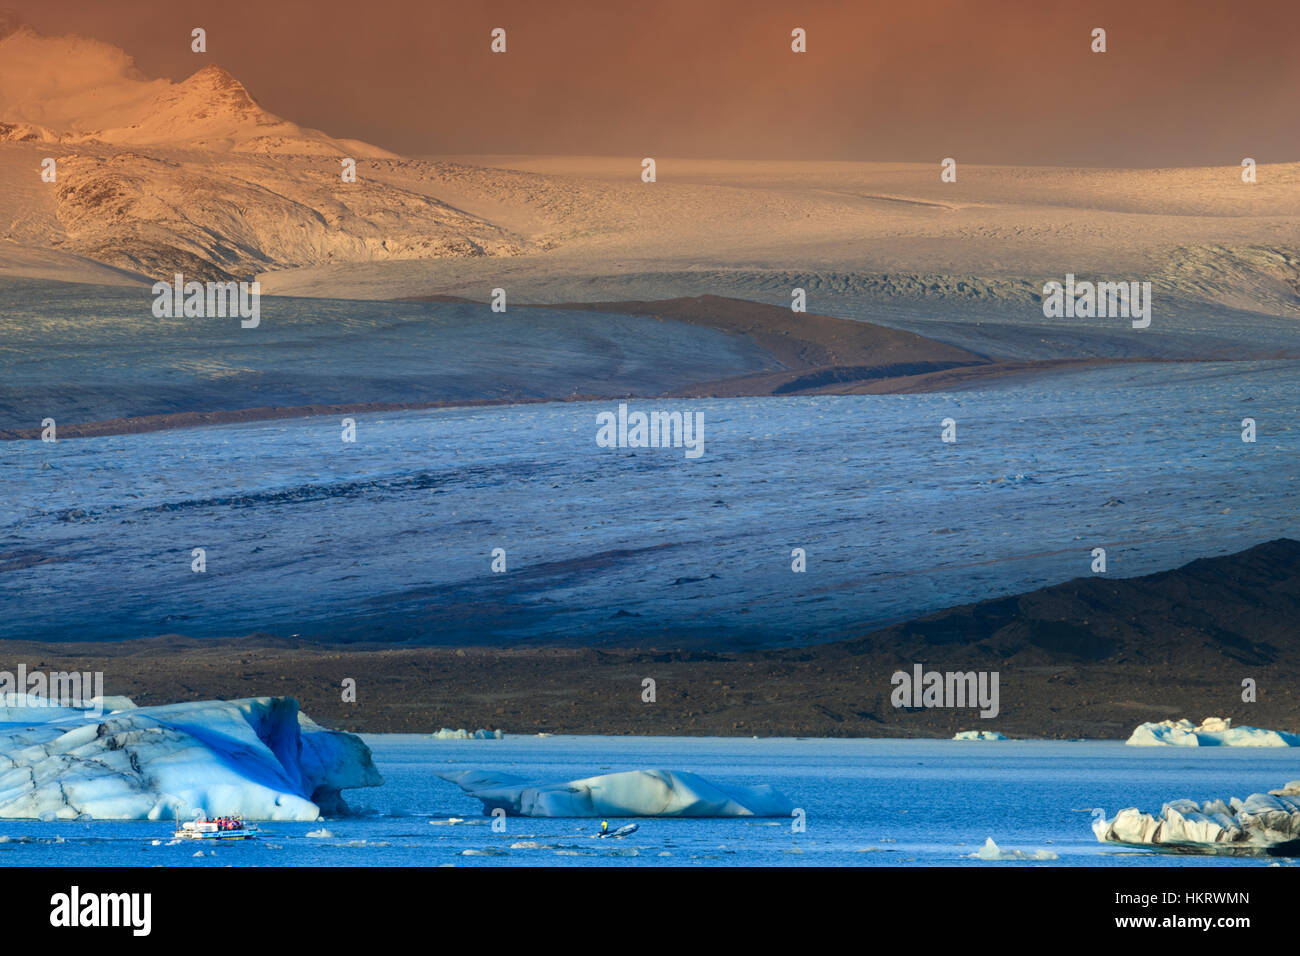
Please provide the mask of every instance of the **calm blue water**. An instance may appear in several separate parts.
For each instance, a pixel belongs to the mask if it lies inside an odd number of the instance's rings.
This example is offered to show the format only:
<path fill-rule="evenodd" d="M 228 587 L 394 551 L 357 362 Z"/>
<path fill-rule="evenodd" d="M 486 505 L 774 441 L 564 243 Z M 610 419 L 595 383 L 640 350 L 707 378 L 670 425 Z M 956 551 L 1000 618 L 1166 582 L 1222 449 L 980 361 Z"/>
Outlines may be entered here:
<path fill-rule="evenodd" d="M 169 845 L 170 823 L 51 823 L 0 821 L 0 865 L 338 866 L 535 865 L 581 866 L 782 865 L 1140 866 L 1269 865 L 1270 860 L 1171 856 L 1118 849 L 1097 844 L 1089 828 L 1091 807 L 1157 810 L 1164 800 L 1248 795 L 1300 777 L 1300 756 L 1291 749 L 1131 748 L 1120 743 L 1035 741 L 981 742 L 877 740 L 575 737 L 509 737 L 500 741 L 436 741 L 416 735 L 368 735 L 366 739 L 387 782 L 383 788 L 352 792 L 351 803 L 365 815 L 313 824 L 268 824 L 259 840 L 219 847 L 199 858 L 194 843 Z M 640 768 L 689 770 L 722 782 L 775 785 L 806 811 L 807 832 L 792 834 L 790 820 L 641 820 L 641 831 L 619 842 L 592 839 L 598 820 L 508 818 L 506 833 L 493 833 L 480 803 L 432 774 L 458 768 L 496 769 L 551 781 Z M 1057 860 L 990 862 L 967 858 L 991 836 L 1004 849 L 1054 852 Z M 307 836 L 324 828 L 331 836 Z"/>

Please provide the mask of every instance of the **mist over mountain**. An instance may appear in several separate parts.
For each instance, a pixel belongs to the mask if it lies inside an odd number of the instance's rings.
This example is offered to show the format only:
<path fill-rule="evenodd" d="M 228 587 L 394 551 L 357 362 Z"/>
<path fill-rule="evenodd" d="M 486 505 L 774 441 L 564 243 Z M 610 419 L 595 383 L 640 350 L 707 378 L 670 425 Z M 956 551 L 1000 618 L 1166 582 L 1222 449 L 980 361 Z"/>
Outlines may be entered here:
<path fill-rule="evenodd" d="M 1300 248 L 1296 247 L 1300 163 L 1259 165 L 1257 182 L 1243 183 L 1239 166 L 1120 170 L 961 165 L 956 182 L 941 182 L 936 164 L 691 161 L 660 155 L 656 181 L 642 182 L 642 156 L 459 157 L 454 161 L 395 155 L 379 146 L 329 135 L 268 111 L 236 75 L 211 61 L 178 81 L 148 77 L 125 50 L 93 38 L 43 35 L 9 17 L 0 33 L 0 196 L 0 275 L 125 284 L 171 278 L 178 271 L 197 279 L 260 278 L 267 293 L 351 298 L 398 298 L 442 293 L 480 297 L 509 280 L 512 302 L 650 299 L 717 293 L 771 302 L 788 296 L 792 284 L 866 302 L 906 299 L 1005 302 L 1036 311 L 1036 290 L 1068 273 L 1149 277 L 1158 296 L 1288 316 L 1300 315 Z M 55 163 L 56 178 L 42 179 L 47 161 Z"/>
<path fill-rule="evenodd" d="M 387 150 L 354 141 L 342 141 L 287 121 L 264 110 L 237 79 L 215 64 L 206 65 L 179 83 L 144 76 L 125 51 L 97 40 L 78 36 L 45 37 L 10 16 L 0 20 L 0 122 L 36 132 L 41 140 L 68 144 L 91 143 L 182 146 L 193 148 L 388 156 Z M 9 131 L 3 138 L 22 141 L 31 137 Z"/>

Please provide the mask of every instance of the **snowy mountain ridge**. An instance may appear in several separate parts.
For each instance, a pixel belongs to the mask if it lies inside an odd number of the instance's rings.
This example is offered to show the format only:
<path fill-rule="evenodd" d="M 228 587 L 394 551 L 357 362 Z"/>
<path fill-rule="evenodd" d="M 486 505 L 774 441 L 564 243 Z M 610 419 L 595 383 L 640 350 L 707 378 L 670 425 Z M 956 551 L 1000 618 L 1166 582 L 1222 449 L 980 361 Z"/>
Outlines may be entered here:
<path fill-rule="evenodd" d="M 377 157 L 394 155 L 375 146 L 350 140 L 338 140 L 319 131 L 301 127 L 263 109 L 238 79 L 216 64 L 207 64 L 179 83 L 144 77 L 126 52 L 96 40 L 76 36 L 46 37 L 13 22 L 0 27 L 0 141 L 51 141 L 69 145 L 88 143 L 185 146 L 189 148 Z"/>
<path fill-rule="evenodd" d="M 427 193 L 367 178 L 364 162 L 398 158 L 382 148 L 299 126 L 263 109 L 239 80 L 217 65 L 207 65 L 180 82 L 144 77 L 124 50 L 85 37 L 46 37 L 10 20 L 0 22 L 0 167 L 6 180 L 22 184 L 0 198 L 0 238 L 35 252 L 62 251 L 156 280 L 180 272 L 193 279 L 238 280 L 266 271 L 323 264 L 518 254 L 526 244 L 490 221 L 455 208 Z M 361 174 L 347 179 L 349 164 L 362 164 Z M 53 179 L 37 178 L 53 160 Z"/>

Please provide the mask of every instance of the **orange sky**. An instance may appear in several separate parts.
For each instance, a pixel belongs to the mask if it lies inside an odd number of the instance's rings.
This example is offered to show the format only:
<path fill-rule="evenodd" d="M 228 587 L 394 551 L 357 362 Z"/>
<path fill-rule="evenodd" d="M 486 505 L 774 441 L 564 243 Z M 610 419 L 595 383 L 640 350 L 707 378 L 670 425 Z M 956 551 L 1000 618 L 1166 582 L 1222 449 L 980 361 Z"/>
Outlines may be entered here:
<path fill-rule="evenodd" d="M 481 152 L 902 160 L 1129 166 L 1230 164 L 1248 155 L 1263 163 L 1300 159 L 1300 0 L 909 0 L 889 3 L 872 0 L 340 0 L 0 0 L 43 34 L 80 33 L 123 46 L 145 72 L 179 79 L 212 61 L 240 78 L 264 107 L 296 122 L 412 154 Z M 189 31 L 196 25 L 209 30 L 208 56 L 189 52 Z M 808 54 L 791 54 L 788 35 L 795 25 L 808 29 Z M 489 31 L 497 25 L 508 29 L 508 53 L 489 53 Z M 1090 31 L 1107 28 L 1109 52 L 1090 53 Z"/>

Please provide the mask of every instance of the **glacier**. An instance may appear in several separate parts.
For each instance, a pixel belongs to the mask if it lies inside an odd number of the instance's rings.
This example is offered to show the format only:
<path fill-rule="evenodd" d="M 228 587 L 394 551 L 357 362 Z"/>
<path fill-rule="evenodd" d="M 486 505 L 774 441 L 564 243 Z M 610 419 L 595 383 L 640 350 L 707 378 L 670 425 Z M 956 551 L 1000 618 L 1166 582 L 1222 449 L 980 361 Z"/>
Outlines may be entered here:
<path fill-rule="evenodd" d="M 1295 780 L 1276 790 L 1253 794 L 1244 799 L 1212 800 L 1200 804 L 1188 798 L 1164 803 L 1159 815 L 1154 816 L 1130 807 L 1120 810 L 1113 819 L 1107 819 L 1103 810 L 1093 810 L 1092 830 L 1099 841 L 1157 849 L 1227 855 L 1300 855 L 1300 780 Z"/>
<path fill-rule="evenodd" d="M 227 701 L 202 701 L 138 707 L 126 698 L 100 698 L 53 707 L 43 700 L 8 694 L 0 711 L 0 818 L 155 820 L 202 811 L 208 815 L 237 815 L 253 821 L 311 821 L 348 811 L 340 791 L 383 784 L 366 745 L 355 735 L 324 729 L 299 711 L 296 699 L 281 697 L 264 697 Z"/>
<path fill-rule="evenodd" d="M 767 785 L 751 787 L 713 783 L 689 771 L 639 770 L 601 775 L 567 782 L 539 783 L 508 774 L 466 770 L 436 774 L 483 802 L 485 815 L 502 808 L 508 816 L 547 817 L 760 817 L 791 816 L 795 805 L 783 794 Z"/>
<path fill-rule="evenodd" d="M 1070 387 L 1033 383 L 961 394 L 961 413 L 980 422 L 982 438 L 951 459 L 943 442 L 915 444 L 915 423 L 953 412 L 951 394 L 690 400 L 706 417 L 714 479 L 652 454 L 594 456 L 594 415 L 609 403 L 568 403 L 357 414 L 361 445 L 341 443 L 338 418 L 318 417 L 61 441 L 7 441 L 0 479 L 0 533 L 7 551 L 41 556 L 38 562 L 13 561 L 2 577 L 13 594 L 77 593 L 79 601 L 10 600 L 0 618 L 0 637 L 55 641 L 171 633 L 180 619 L 195 639 L 264 631 L 318 640 L 421 641 L 433 632 L 445 644 L 615 640 L 651 646 L 673 629 L 715 646 L 735 640 L 782 644 L 826 640 L 1088 574 L 1090 557 L 1061 539 L 1060 530 L 1090 522 L 1098 540 L 1127 540 L 1137 506 L 1150 538 L 1107 554 L 1127 576 L 1166 570 L 1196 555 L 1227 554 L 1295 530 L 1300 488 L 1280 443 L 1239 460 L 1220 456 L 1208 431 L 1191 457 L 1177 428 L 1135 433 L 1119 397 L 1065 435 L 1057 426 L 1094 397 L 1141 393 L 1153 419 L 1199 421 L 1205 407 L 1229 408 L 1240 388 L 1251 388 L 1255 418 L 1294 422 L 1299 408 L 1293 373 L 1262 366 L 1240 376 L 1204 363 L 1070 373 Z M 410 302 L 381 306 L 369 319 L 336 302 L 273 303 L 264 296 L 261 332 L 277 336 L 261 353 L 282 355 L 280 370 L 228 350 L 203 367 L 214 383 L 258 382 L 257 403 L 290 404 L 327 399 L 316 381 L 383 383 L 349 398 L 331 391 L 329 401 L 466 395 L 472 381 L 545 345 L 553 365 L 572 340 L 564 313 L 538 310 L 536 335 L 507 325 L 495 332 L 517 351 L 492 351 L 470 371 L 450 367 L 485 349 L 489 333 L 466 305 L 421 315 Z M 31 425 L 24 411 L 60 397 L 58 422 L 102 418 L 109 386 L 73 399 L 70 382 L 103 380 L 93 360 L 121 336 L 132 340 L 132 361 L 157 365 L 155 350 L 208 355 L 217 338 L 181 342 L 200 330 L 154 329 L 151 345 L 136 341 L 125 295 L 99 308 L 65 290 L 0 284 L 0 314 L 12 318 L 3 345 L 32 360 L 0 364 L 0 429 Z M 182 370 L 166 369 L 114 385 L 113 414 L 143 414 L 142 394 L 164 402 L 174 378 L 213 407 L 239 407 Z M 680 374 L 692 351 L 716 355 L 719 347 L 666 327 L 653 334 L 628 321 L 582 335 L 612 342 L 649 335 L 654 358 Z M 818 539 L 818 574 L 808 582 L 772 557 L 772 544 L 814 536 Z M 191 573 L 189 543 L 200 526 L 208 556 L 221 553 L 221 575 Z M 861 439 L 871 434 L 871 459 L 892 463 L 863 499 Z M 483 575 L 481 557 L 509 539 L 513 573 Z M 625 391 L 678 388 L 648 361 Z M 610 346 L 608 368 L 585 380 L 593 392 L 610 379 L 619 354 Z M 863 577 L 862 540 L 873 540 L 873 566 L 892 570 Z M 653 548 L 642 523 L 649 500 L 659 501 Z M 1093 469 L 1098 447 L 1116 449 L 1111 473 Z M 339 575 L 339 553 L 353 554 L 366 573 Z M 814 491 L 805 485 L 806 461 L 825 462 Z M 1041 482 L 990 482 L 995 476 L 1029 471 Z M 534 377 L 517 385 L 532 394 L 559 381 Z M 392 362 L 398 352 L 424 363 L 416 372 Z M 430 539 L 446 545 L 438 562 L 426 561 Z M 298 585 L 286 593 L 280 572 L 290 565 Z M 310 381 L 291 388 L 293 370 L 311 369 Z M 962 557 L 978 551 L 989 560 L 971 569 Z M 338 329 L 364 328 L 336 348 Z M 907 520 L 879 518 L 885 501 Z M 1186 462 L 1175 474 L 1156 466 L 1173 459 Z M 1101 508 L 1112 495 L 1131 504 Z"/>
<path fill-rule="evenodd" d="M 1126 743 L 1131 746 L 1193 746 L 1274 747 L 1300 746 L 1300 736 L 1288 732 L 1269 730 L 1247 726 L 1232 727 L 1230 718 L 1206 717 L 1199 726 L 1186 719 L 1144 723 L 1135 729 Z"/>

